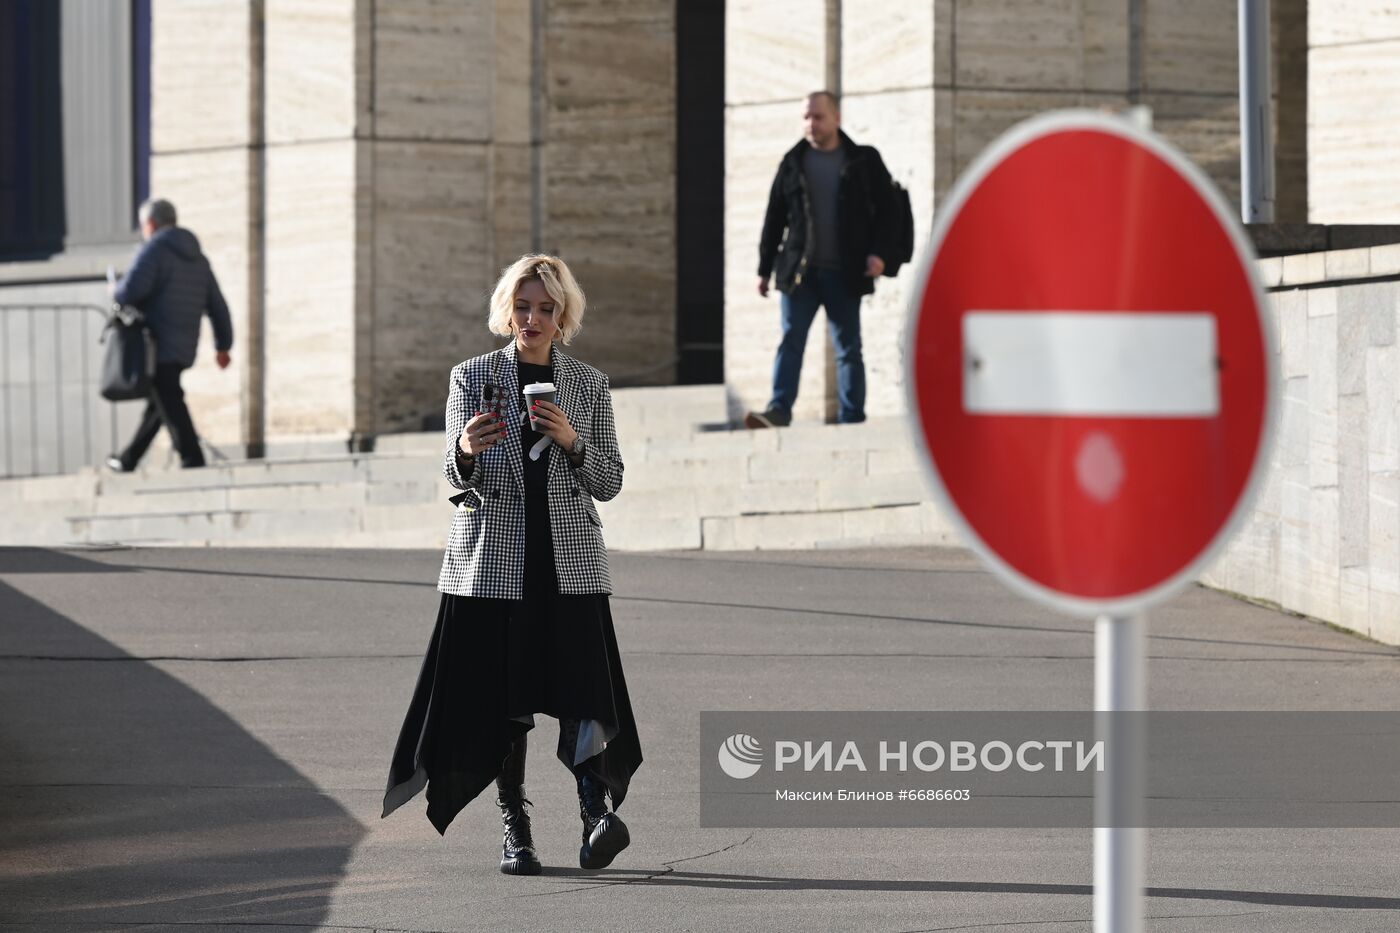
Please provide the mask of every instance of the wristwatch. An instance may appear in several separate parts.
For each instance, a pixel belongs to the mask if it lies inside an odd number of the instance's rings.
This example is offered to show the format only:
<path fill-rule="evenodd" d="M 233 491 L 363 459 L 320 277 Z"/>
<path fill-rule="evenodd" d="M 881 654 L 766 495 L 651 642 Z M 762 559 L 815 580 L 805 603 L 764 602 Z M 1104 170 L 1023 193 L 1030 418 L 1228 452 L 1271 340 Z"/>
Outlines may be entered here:
<path fill-rule="evenodd" d="M 582 455 L 585 451 L 585 442 L 581 435 L 577 435 L 575 440 L 571 445 L 568 452 L 570 456 L 577 456 Z"/>

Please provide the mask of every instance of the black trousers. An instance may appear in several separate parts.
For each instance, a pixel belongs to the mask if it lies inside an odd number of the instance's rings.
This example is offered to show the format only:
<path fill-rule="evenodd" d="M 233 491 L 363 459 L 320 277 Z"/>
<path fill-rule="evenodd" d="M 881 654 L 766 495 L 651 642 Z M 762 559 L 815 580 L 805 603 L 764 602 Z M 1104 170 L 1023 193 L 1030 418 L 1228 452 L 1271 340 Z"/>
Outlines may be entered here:
<path fill-rule="evenodd" d="M 141 423 L 129 445 L 119 456 L 124 467 L 129 470 L 134 469 L 148 449 L 163 424 L 166 429 L 184 467 L 203 467 L 205 462 L 196 431 L 184 399 L 180 378 L 185 366 L 173 364 L 157 364 L 152 389 Z"/>

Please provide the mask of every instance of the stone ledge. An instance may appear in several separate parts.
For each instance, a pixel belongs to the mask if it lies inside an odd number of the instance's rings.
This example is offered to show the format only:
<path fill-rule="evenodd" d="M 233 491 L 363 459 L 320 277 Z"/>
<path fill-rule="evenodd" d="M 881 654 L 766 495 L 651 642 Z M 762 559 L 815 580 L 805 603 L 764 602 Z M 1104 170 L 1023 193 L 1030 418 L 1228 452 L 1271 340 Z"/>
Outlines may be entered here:
<path fill-rule="evenodd" d="M 1391 244 L 1400 244 L 1400 225 L 1245 224 L 1259 257 L 1281 257 L 1291 255 L 1368 248 Z"/>
<path fill-rule="evenodd" d="M 1400 242 L 1368 247 L 1358 247 L 1266 257 L 1258 259 L 1257 269 L 1264 288 L 1274 292 L 1305 286 L 1316 286 L 1331 282 L 1357 283 L 1400 275 Z"/>
<path fill-rule="evenodd" d="M 78 247 L 41 259 L 0 263 L 0 286 L 36 285 L 83 281 L 104 282 L 108 266 L 123 270 L 131 264 L 134 252 L 141 242 L 134 233 L 130 240 L 105 247 Z"/>

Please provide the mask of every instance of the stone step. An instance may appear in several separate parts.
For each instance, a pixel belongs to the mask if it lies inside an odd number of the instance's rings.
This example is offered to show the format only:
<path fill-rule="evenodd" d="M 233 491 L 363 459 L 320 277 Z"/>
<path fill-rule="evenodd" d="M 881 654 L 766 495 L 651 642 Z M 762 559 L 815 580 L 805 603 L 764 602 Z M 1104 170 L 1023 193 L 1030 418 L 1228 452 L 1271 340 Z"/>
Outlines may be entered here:
<path fill-rule="evenodd" d="M 99 483 L 99 476 L 94 470 L 74 474 L 49 476 L 12 478 L 0 480 L 0 510 L 7 509 L 14 503 L 27 502 L 43 502 L 86 499 L 96 495 Z"/>
<path fill-rule="evenodd" d="M 614 412 L 619 416 L 646 410 L 665 409 L 698 413 L 706 420 L 723 421 L 725 415 L 727 400 L 726 387 L 721 384 L 703 385 L 621 388 L 611 389 Z"/>
<path fill-rule="evenodd" d="M 627 389 L 613 389 L 612 394 L 615 421 L 621 439 L 674 438 L 688 436 L 700 426 L 723 423 L 725 419 L 725 394 L 722 386 L 679 386 Z M 442 432 L 417 432 L 379 436 L 375 440 L 375 453 L 403 455 L 442 455 L 446 441 Z M 309 453 L 314 449 L 304 444 Z"/>
<path fill-rule="evenodd" d="M 641 512 L 633 512 L 621 517 L 604 518 L 603 530 L 604 538 L 609 549 L 618 551 L 685 550 L 699 549 L 702 544 L 701 531 L 702 523 L 698 516 L 674 516 L 652 515 Z"/>
<path fill-rule="evenodd" d="M 777 437 L 777 449 L 781 451 L 796 451 L 838 449 L 857 449 L 891 451 L 914 451 L 915 447 L 914 425 L 906 418 L 879 418 L 856 424 L 799 423 L 789 427 L 772 431 Z"/>
<path fill-rule="evenodd" d="M 68 516 L 72 514 L 81 514 L 90 509 L 92 504 L 92 499 L 56 500 L 44 502 L 7 502 L 0 506 L 0 546 L 54 545 L 68 543 L 75 540 Z"/>
<path fill-rule="evenodd" d="M 940 507 L 930 503 L 883 508 L 705 518 L 702 523 L 702 546 L 708 550 L 794 549 L 819 547 L 934 545 L 961 546 L 961 540 Z"/>
<path fill-rule="evenodd" d="M 416 484 L 276 484 L 99 497 L 93 501 L 65 501 L 61 514 L 39 502 L 12 509 L 0 530 L 0 539 L 18 543 L 99 542 L 115 541 L 205 544 L 276 540 L 348 547 L 350 539 L 363 546 L 438 546 L 450 525 L 452 509 L 446 498 L 455 491 L 444 482 Z M 598 504 L 610 547 L 639 549 L 710 546 L 748 547 L 761 540 L 789 540 L 788 528 L 810 529 L 820 524 L 812 516 L 855 513 L 883 522 L 860 538 L 885 540 L 895 532 L 886 527 L 890 514 L 928 504 L 929 496 L 921 475 L 905 471 L 853 482 L 843 479 L 806 479 L 744 484 L 712 483 L 632 489 L 618 499 Z M 854 517 L 841 526 L 843 534 L 854 529 Z M 705 466 L 697 475 L 710 475 L 714 468 Z M 914 534 L 902 525 L 898 533 Z"/>
<path fill-rule="evenodd" d="M 409 505 L 233 510 L 229 509 L 162 513 L 102 514 L 68 517 L 63 541 L 81 543 L 120 542 L 134 544 L 160 544 L 204 546 L 415 547 L 436 548 L 444 545 L 454 509 L 444 501 Z"/>
<path fill-rule="evenodd" d="M 777 451 L 779 432 L 734 430 L 692 432 L 684 434 L 635 437 L 621 435 L 619 441 L 624 462 L 630 470 L 634 464 L 644 461 L 670 462 L 715 457 L 725 458 L 760 451 Z"/>
<path fill-rule="evenodd" d="M 606 522 L 612 516 L 635 514 L 660 517 L 696 516 L 701 517 L 778 513 L 794 513 L 907 505 L 932 501 L 933 495 L 921 472 L 907 471 L 876 476 L 863 476 L 854 481 L 840 478 L 800 478 L 738 483 L 711 480 L 684 486 L 633 484 L 634 476 L 628 476 L 621 496 L 609 502 L 598 503 L 600 514 Z"/>
<path fill-rule="evenodd" d="M 854 543 L 906 543 L 951 533 L 935 508 L 905 419 L 876 419 L 857 425 L 801 424 L 778 430 L 697 430 L 691 425 L 675 430 L 679 418 L 718 406 L 724 399 L 717 387 L 683 387 L 676 391 L 626 390 L 618 412 L 632 424 L 657 430 L 621 436 L 626 470 L 623 496 L 598 506 L 609 546 L 618 549 L 801 547 Z M 316 453 L 214 464 L 202 470 L 152 469 L 126 475 L 87 470 L 72 476 L 0 481 L 0 542 L 26 544 L 124 541 L 129 543 L 246 546 L 442 547 L 451 523 L 453 489 L 441 476 L 441 436 L 435 432 L 384 437 L 374 453 Z"/>
<path fill-rule="evenodd" d="M 145 490 L 137 489 L 96 496 L 66 513 L 69 518 L 82 518 L 94 515 L 106 516 L 221 511 L 229 510 L 230 495 L 234 488 L 229 486 L 210 486 L 206 487 L 157 489 Z"/>
<path fill-rule="evenodd" d="M 146 493 L 156 491 L 290 483 L 378 482 L 389 478 L 419 481 L 438 472 L 441 438 L 434 433 L 387 437 L 375 452 L 227 462 L 197 470 L 145 469 L 129 474 L 113 474 L 90 469 L 71 475 L 0 480 L 0 502 L 66 499 L 99 495 Z M 904 419 L 886 419 L 857 425 L 801 425 L 773 431 L 699 431 L 687 427 L 686 433 L 622 436 L 622 453 L 630 471 L 642 472 L 642 462 L 672 464 L 682 471 L 677 484 L 688 482 L 691 462 L 713 463 L 717 468 L 734 468 L 734 459 L 760 454 L 754 470 L 760 474 L 792 453 L 815 453 L 831 469 L 854 462 L 850 452 L 864 449 L 869 455 L 866 468 L 872 473 L 902 471 L 916 461 Z M 822 466 L 796 468 L 819 470 Z"/>

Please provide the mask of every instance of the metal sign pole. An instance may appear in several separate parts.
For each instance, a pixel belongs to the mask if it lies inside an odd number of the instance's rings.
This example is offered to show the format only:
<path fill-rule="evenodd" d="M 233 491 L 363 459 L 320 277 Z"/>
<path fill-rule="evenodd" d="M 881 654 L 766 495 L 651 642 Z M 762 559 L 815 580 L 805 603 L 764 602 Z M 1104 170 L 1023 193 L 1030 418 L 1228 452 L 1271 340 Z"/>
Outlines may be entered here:
<path fill-rule="evenodd" d="M 1274 223 L 1275 192 L 1272 128 L 1270 45 L 1270 0 L 1238 0 L 1239 46 L 1239 96 L 1241 139 L 1241 216 L 1245 223 Z"/>
<path fill-rule="evenodd" d="M 1145 834 L 1142 805 L 1145 786 L 1145 735 L 1129 715 L 1096 715 L 1096 738 L 1105 744 L 1105 770 L 1095 776 L 1094 878 L 1094 930 L 1098 933 L 1143 933 Z M 1099 616 L 1095 624 L 1095 709 L 1097 714 L 1116 714 L 1146 709 L 1145 616 L 1126 617 Z"/>

